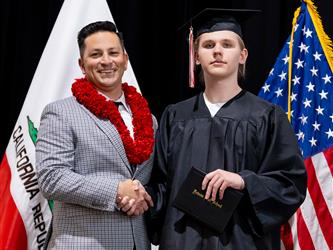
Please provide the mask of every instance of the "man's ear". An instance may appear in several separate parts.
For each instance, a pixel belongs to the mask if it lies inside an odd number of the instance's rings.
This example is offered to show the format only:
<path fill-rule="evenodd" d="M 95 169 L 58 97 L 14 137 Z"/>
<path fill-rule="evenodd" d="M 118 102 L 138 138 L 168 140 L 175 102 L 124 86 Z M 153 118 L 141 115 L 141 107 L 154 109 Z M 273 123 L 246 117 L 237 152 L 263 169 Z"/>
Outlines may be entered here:
<path fill-rule="evenodd" d="M 78 60 L 78 63 L 83 74 L 85 74 L 85 70 L 83 61 L 80 57 Z"/>
<path fill-rule="evenodd" d="M 126 71 L 128 67 L 128 63 L 129 59 L 128 55 L 125 51 L 124 55 L 125 59 L 125 67 L 124 65 L 125 71 Z"/>

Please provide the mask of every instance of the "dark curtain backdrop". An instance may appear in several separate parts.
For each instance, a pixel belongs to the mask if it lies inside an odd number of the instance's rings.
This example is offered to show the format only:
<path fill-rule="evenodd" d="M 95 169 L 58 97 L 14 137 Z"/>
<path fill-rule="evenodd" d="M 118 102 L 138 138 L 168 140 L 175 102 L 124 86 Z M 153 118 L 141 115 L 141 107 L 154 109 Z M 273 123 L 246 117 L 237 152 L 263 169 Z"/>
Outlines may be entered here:
<path fill-rule="evenodd" d="M 151 110 L 159 120 L 165 106 L 189 97 L 199 92 L 198 88 L 192 90 L 188 88 L 188 61 L 186 36 L 187 30 L 177 30 L 192 15 L 208 7 L 231 8 L 246 8 L 261 9 L 262 13 L 249 21 L 244 28 L 245 41 L 249 51 L 249 56 L 247 64 L 247 76 L 245 88 L 256 94 L 266 78 L 277 56 L 290 32 L 293 14 L 296 9 L 300 4 L 300 0 L 224 0 L 216 1 L 206 0 L 202 1 L 196 0 L 141 1 L 135 0 L 108 0 L 109 7 L 119 29 L 124 35 L 126 49 L 143 94 L 149 101 Z M 63 2 L 63 0 L 36 0 L 32 1 L 16 0 L 0 0 L 0 73 L 1 77 L 0 90 L 1 95 L 0 146 L 0 156 L 2 156 L 6 147 L 22 106 L 38 62 Z M 333 38 L 333 28 L 332 5 L 331 0 L 314 0 L 322 19 L 327 34 Z"/>

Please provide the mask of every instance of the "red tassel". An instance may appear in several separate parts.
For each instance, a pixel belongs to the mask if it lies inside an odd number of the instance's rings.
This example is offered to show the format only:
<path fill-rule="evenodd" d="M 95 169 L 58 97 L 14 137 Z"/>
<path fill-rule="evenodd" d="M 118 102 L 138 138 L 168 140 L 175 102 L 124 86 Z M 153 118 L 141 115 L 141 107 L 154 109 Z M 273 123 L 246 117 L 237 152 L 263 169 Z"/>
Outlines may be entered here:
<path fill-rule="evenodd" d="M 189 87 L 194 88 L 195 84 L 194 67 L 194 56 L 193 39 L 193 28 L 191 25 L 189 35 Z"/>

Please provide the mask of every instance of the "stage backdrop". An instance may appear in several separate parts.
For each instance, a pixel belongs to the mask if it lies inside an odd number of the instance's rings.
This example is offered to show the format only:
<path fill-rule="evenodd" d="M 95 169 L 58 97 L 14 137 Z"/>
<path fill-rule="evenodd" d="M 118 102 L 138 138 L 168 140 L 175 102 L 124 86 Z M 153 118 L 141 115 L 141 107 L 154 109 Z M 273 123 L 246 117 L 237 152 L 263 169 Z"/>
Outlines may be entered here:
<path fill-rule="evenodd" d="M 262 10 L 262 14 L 255 17 L 246 25 L 245 38 L 250 55 L 248 59 L 246 88 L 256 94 L 264 82 L 290 32 L 293 14 L 296 9 L 300 4 L 300 0 L 290 0 L 270 1 L 264 0 L 202 1 L 184 0 L 162 1 L 108 0 L 108 4 L 119 29 L 123 32 L 126 48 L 129 54 L 134 72 L 142 92 L 149 102 L 152 112 L 159 118 L 165 106 L 195 94 L 198 90 L 191 90 L 187 87 L 188 79 L 187 44 L 186 40 L 187 30 L 177 30 L 190 16 L 207 7 L 232 8 L 253 8 Z M 2 0 L 0 4 L 0 74 L 2 78 L 0 86 L 0 107 L 1 111 L 0 132 L 0 156 L 3 154 L 15 125 L 38 63 L 62 4 L 63 0 L 37 0 L 33 1 L 15 0 Z M 332 4 L 329 0 L 314 0 L 323 20 L 323 24 L 328 35 L 333 38 L 333 18 L 331 14 Z"/>
<path fill-rule="evenodd" d="M 207 7 L 230 8 L 244 8 L 261 9 L 262 13 L 251 19 L 244 28 L 245 41 L 249 51 L 245 88 L 256 94 L 266 79 L 286 39 L 290 33 L 293 13 L 300 4 L 300 0 L 283 0 L 279 1 L 253 0 L 217 1 L 194 1 L 188 0 L 165 1 L 107 0 L 119 30 L 123 32 L 125 43 L 137 81 L 144 96 L 148 99 L 152 112 L 159 118 L 166 105 L 181 100 L 197 93 L 201 88 L 188 89 L 188 46 L 186 41 L 187 31 L 178 29 L 189 17 Z M 9 143 L 37 66 L 63 2 L 59 0 L 38 0 L 34 1 L 12 0 L 2 0 L 0 6 L 0 73 L 2 80 L 0 87 L 1 98 L 0 145 L 0 156 L 3 156 L 6 148 Z M 331 1 L 325 0 L 314 1 L 322 18 L 324 28 L 329 37 L 333 38 L 333 22 Z M 48 86 L 53 79 L 45 78 L 44 85 Z M 56 49 L 62 50 L 63 45 L 60 41 Z M 73 65 L 63 65 L 63 72 Z M 78 53 L 73 50 L 72 55 L 69 51 L 68 58 Z M 49 64 L 47 69 L 52 71 L 53 64 Z M 43 96 L 42 90 L 39 96 Z"/>

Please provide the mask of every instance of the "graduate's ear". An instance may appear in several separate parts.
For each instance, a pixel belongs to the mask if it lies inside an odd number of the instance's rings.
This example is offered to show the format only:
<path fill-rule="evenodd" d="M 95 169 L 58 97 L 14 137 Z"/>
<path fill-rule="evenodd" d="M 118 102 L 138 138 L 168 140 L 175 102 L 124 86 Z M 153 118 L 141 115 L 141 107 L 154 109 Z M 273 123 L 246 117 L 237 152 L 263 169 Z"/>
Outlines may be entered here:
<path fill-rule="evenodd" d="M 241 64 L 245 64 L 246 61 L 248 56 L 248 50 L 245 48 L 243 48 L 240 55 L 240 59 L 239 63 Z"/>
<path fill-rule="evenodd" d="M 200 65 L 200 62 L 199 57 L 197 51 L 194 52 L 194 57 L 195 63 L 196 65 Z"/>

